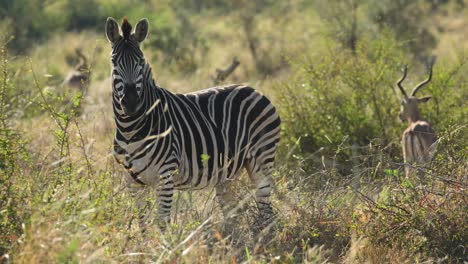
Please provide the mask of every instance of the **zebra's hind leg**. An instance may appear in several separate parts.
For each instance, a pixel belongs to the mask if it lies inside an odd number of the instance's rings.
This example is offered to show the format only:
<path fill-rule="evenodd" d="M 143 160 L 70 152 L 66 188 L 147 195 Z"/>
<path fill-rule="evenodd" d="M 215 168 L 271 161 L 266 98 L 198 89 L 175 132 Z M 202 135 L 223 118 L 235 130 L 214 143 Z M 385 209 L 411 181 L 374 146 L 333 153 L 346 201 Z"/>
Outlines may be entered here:
<path fill-rule="evenodd" d="M 247 170 L 253 186 L 255 190 L 255 197 L 258 210 L 258 215 L 256 220 L 256 224 L 254 232 L 257 233 L 270 228 L 273 223 L 273 220 L 275 215 L 272 208 L 270 198 L 273 187 L 272 170 L 273 166 L 273 162 L 266 163 L 265 161 L 260 163 L 255 160 L 251 160 L 246 166 Z"/>
<path fill-rule="evenodd" d="M 236 232 L 236 224 L 238 219 L 237 215 L 237 200 L 236 195 L 229 181 L 221 184 L 216 187 L 216 199 L 222 211 L 224 219 L 224 223 L 222 228 L 222 232 L 224 236 L 230 235 L 234 235 Z"/>
<path fill-rule="evenodd" d="M 170 223 L 170 216 L 172 204 L 173 194 L 173 190 L 168 190 L 163 194 L 159 193 L 158 195 L 157 193 L 157 201 L 158 207 L 157 220 L 158 226 L 161 232 L 164 233 Z"/>

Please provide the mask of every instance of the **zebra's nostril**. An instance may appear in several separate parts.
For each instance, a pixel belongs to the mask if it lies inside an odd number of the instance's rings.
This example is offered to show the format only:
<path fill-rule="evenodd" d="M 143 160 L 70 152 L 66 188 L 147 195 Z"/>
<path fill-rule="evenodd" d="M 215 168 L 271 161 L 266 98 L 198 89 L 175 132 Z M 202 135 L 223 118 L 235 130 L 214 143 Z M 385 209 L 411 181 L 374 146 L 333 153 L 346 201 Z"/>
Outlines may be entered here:
<path fill-rule="evenodd" d="M 122 97 L 120 100 L 120 102 L 122 106 L 126 106 L 127 105 L 127 101 L 126 97 Z"/>

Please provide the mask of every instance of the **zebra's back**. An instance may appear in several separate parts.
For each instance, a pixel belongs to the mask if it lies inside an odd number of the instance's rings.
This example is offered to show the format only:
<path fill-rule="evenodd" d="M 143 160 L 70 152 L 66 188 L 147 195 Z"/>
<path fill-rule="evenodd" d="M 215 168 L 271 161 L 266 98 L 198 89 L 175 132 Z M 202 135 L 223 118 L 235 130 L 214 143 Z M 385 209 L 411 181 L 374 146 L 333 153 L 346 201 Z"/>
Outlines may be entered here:
<path fill-rule="evenodd" d="M 176 151 L 179 155 L 180 164 L 178 176 L 175 180 L 175 187 L 179 189 L 192 188 L 200 189 L 209 186 L 215 186 L 221 182 L 235 178 L 248 161 L 260 155 L 262 151 L 275 150 L 279 140 L 279 131 L 280 121 L 277 111 L 267 98 L 252 88 L 240 85 L 232 85 L 221 87 L 216 87 L 189 94 L 175 94 L 173 100 L 174 104 L 173 115 L 177 121 L 173 121 L 176 146 Z"/>

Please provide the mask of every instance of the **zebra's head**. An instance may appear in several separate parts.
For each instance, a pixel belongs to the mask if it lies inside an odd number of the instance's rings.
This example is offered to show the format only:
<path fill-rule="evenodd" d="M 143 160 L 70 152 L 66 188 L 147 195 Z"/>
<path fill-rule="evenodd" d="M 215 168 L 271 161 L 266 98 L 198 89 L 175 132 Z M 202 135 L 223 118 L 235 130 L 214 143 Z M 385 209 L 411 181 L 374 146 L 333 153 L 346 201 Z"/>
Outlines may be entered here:
<path fill-rule="evenodd" d="M 137 112 L 143 104 L 143 75 L 146 62 L 139 45 L 147 37 L 148 31 L 148 19 L 141 19 L 137 24 L 134 31 L 132 33 L 132 27 L 125 16 L 119 31 L 119 25 L 113 18 L 109 17 L 106 22 L 106 34 L 108 39 L 112 46 L 111 58 L 112 68 L 112 76 L 114 101 L 118 101 L 120 107 L 126 115 L 131 115 Z"/>

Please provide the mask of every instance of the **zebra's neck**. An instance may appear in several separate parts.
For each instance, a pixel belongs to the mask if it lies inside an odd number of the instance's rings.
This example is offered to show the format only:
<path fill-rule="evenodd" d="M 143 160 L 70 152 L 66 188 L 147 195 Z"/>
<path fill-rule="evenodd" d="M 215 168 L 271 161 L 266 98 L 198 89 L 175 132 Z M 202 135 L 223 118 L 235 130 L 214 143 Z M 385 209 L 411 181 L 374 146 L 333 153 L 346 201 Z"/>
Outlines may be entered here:
<path fill-rule="evenodd" d="M 169 130 L 166 114 L 168 107 L 168 101 L 163 90 L 157 86 L 153 78 L 150 65 L 146 62 L 143 73 L 143 92 L 142 96 L 143 104 L 140 108 L 134 115 L 130 116 L 125 115 L 120 105 L 117 95 L 113 93 L 113 104 L 115 120 L 117 127 L 117 132 L 128 142 L 134 141 L 138 141 L 149 136 L 163 134 Z"/>

